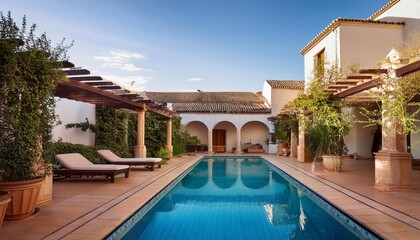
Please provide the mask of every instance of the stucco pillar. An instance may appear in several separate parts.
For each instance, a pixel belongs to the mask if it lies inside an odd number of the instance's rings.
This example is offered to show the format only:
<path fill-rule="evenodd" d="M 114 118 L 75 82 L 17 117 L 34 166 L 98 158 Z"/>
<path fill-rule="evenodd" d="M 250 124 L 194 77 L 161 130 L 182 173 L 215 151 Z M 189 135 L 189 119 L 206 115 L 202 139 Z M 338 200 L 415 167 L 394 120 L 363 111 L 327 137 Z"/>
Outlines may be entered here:
<path fill-rule="evenodd" d="M 211 129 L 208 133 L 208 154 L 212 154 L 214 153 L 213 150 L 213 132 Z"/>
<path fill-rule="evenodd" d="M 166 149 L 168 152 L 170 157 L 174 156 L 173 155 L 172 137 L 172 118 L 168 118 L 167 123 L 167 128 Z"/>
<path fill-rule="evenodd" d="M 405 136 L 403 133 L 401 125 L 397 123 L 397 119 L 388 119 L 383 117 L 384 126 L 382 132 L 382 150 L 375 154 L 375 188 L 384 191 L 390 191 L 400 189 L 407 189 L 411 187 L 412 157 L 411 153 L 407 153 L 405 150 Z M 390 128 L 393 123 L 397 127 Z"/>
<path fill-rule="evenodd" d="M 134 151 L 135 157 L 138 157 L 145 158 L 147 154 L 147 150 L 145 144 L 145 114 L 146 110 L 142 109 L 144 110 L 142 110 L 138 112 L 137 131 L 137 146 L 134 147 Z"/>
<path fill-rule="evenodd" d="M 293 131 L 291 131 L 291 135 L 290 148 L 290 157 L 295 158 L 296 158 L 298 154 L 297 147 L 298 149 L 298 145 L 297 143 L 298 139 L 296 135 Z"/>
<path fill-rule="evenodd" d="M 241 146 L 241 131 L 239 131 L 241 130 L 237 131 L 236 138 L 237 138 L 236 143 L 236 149 L 235 153 L 237 154 L 241 154 L 242 153 Z"/>
<path fill-rule="evenodd" d="M 305 125 L 303 121 L 300 121 L 299 124 L 299 144 L 297 148 L 298 152 L 297 160 L 300 162 L 305 162 Z"/>

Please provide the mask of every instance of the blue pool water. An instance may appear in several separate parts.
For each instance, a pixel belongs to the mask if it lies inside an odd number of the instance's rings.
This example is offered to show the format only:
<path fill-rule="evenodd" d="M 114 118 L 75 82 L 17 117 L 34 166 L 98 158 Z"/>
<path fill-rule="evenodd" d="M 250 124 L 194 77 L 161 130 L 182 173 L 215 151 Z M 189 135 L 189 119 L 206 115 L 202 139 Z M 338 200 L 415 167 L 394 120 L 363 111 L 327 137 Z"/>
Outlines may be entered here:
<path fill-rule="evenodd" d="M 290 177 L 276 168 L 268 165 L 262 158 L 218 158 L 204 158 L 171 189 L 167 189 L 159 201 L 155 199 L 156 205 L 149 204 L 150 210 L 142 209 L 118 230 L 111 235 L 109 239 L 117 239 L 121 238 L 120 234 L 124 234 L 123 239 L 239 239 L 376 239 L 371 233 L 357 224 Z"/>

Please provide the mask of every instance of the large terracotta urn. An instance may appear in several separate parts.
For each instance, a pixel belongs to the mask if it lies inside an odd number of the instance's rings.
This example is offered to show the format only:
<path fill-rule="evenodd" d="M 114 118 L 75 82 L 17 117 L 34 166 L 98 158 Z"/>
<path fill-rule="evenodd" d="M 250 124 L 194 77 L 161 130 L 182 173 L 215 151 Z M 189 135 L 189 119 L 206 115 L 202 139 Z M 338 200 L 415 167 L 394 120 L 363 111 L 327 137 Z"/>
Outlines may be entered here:
<path fill-rule="evenodd" d="M 6 210 L 5 216 L 4 220 L 17 220 L 29 217 L 34 213 L 40 189 L 45 177 L 40 177 L 35 179 L 26 181 L 6 182 L 0 182 L 0 189 L 4 191 L 9 191 L 12 195 L 11 199 Z"/>
<path fill-rule="evenodd" d="M 11 196 L 12 196 L 10 192 L 0 190 L 0 226 L 1 228 L 6 211 L 8 205 L 11 200 Z"/>
<path fill-rule="evenodd" d="M 336 172 L 341 171 L 343 163 L 343 158 L 342 156 L 332 155 L 324 155 L 322 156 L 323 160 L 323 168 L 329 171 L 334 171 Z"/>

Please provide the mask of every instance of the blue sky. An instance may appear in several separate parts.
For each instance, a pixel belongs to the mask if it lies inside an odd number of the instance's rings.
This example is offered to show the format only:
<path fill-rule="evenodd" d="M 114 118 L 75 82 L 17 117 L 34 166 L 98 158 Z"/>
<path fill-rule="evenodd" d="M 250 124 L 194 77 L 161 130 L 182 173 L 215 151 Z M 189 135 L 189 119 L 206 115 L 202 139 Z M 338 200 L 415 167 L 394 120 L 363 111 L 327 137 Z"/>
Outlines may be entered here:
<path fill-rule="evenodd" d="M 56 0 L 0 0 L 0 10 L 4 13 L 10 10 L 15 20 L 19 22 L 25 14 L 29 23 L 36 23 L 38 32 L 45 32 L 55 43 L 64 37 L 69 41 L 74 40 L 74 45 L 69 52 L 70 60 L 74 65 L 89 69 L 92 74 L 101 76 L 133 90 L 160 91 L 195 91 L 199 89 L 203 91 L 261 91 L 264 81 L 268 79 L 303 80 L 303 57 L 299 51 L 331 22 L 338 17 L 353 18 L 367 18 L 386 4 L 389 0 L 136 0 L 74 0 L 70 1 Z"/>

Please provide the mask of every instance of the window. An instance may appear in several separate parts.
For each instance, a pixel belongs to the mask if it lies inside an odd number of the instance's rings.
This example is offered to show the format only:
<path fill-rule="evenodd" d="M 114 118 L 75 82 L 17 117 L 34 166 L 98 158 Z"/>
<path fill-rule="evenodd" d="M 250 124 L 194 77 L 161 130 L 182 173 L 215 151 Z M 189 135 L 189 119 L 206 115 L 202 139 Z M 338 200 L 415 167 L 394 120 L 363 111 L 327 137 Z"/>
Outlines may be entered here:
<path fill-rule="evenodd" d="M 325 48 L 324 48 L 314 56 L 314 71 L 315 75 L 320 76 L 318 77 L 322 77 L 324 76 L 324 72 L 325 56 Z"/>

